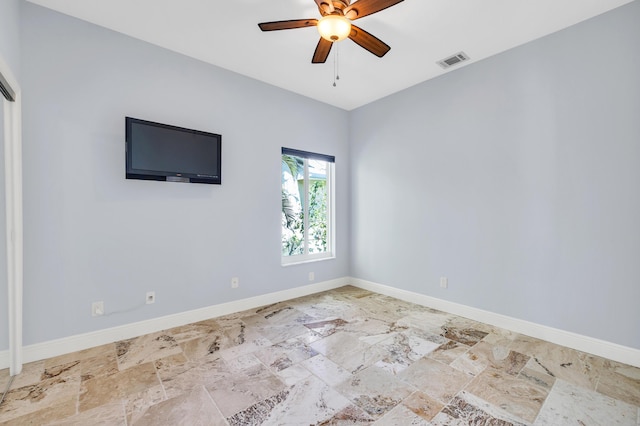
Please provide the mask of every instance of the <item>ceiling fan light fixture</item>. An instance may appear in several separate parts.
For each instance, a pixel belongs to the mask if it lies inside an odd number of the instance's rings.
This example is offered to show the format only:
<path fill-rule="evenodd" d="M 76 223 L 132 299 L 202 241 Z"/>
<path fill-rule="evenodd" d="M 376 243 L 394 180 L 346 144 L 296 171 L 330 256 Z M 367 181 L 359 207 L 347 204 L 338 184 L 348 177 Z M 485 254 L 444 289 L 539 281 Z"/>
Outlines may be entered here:
<path fill-rule="evenodd" d="M 346 39 L 351 33 L 351 21 L 344 16 L 336 14 L 331 14 L 323 17 L 317 22 L 317 27 L 321 37 L 328 41 L 334 42 Z"/>

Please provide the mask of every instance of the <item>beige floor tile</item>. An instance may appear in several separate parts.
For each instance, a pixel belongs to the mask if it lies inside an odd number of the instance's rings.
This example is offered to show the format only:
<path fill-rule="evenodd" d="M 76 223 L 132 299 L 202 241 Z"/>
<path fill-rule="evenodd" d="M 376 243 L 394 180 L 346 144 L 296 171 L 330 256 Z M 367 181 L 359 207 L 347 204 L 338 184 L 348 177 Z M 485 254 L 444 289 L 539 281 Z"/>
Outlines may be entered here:
<path fill-rule="evenodd" d="M 309 346 L 295 339 L 291 339 L 257 351 L 253 354 L 265 365 L 275 372 L 280 371 L 317 355 L 319 354 Z"/>
<path fill-rule="evenodd" d="M 380 417 L 391 410 L 416 390 L 414 387 L 403 382 L 390 373 L 375 366 L 371 366 L 357 373 L 349 380 L 337 386 L 337 390 L 374 418 Z"/>
<path fill-rule="evenodd" d="M 206 357 L 221 357 L 221 351 L 235 346 L 230 337 L 221 329 L 214 329 L 208 334 L 193 338 L 189 340 L 184 340 L 179 344 L 182 350 L 182 354 L 187 358 L 191 360 L 197 360 Z"/>
<path fill-rule="evenodd" d="M 331 386 L 336 386 L 351 378 L 351 373 L 329 359 L 320 354 L 317 355 L 302 362 L 301 365 L 309 371 Z"/>
<path fill-rule="evenodd" d="M 431 426 L 431 424 L 403 405 L 401 404 L 395 407 L 374 423 L 374 426 L 396 426 L 400 425 L 407 426 Z"/>
<path fill-rule="evenodd" d="M 606 426 L 619 425 L 635 426 L 637 419 L 637 411 L 638 407 L 567 382 L 557 379 L 534 424 L 539 425 L 565 426 L 574 425 Z"/>
<path fill-rule="evenodd" d="M 230 373 L 226 364 L 222 359 L 216 358 L 212 359 L 206 358 L 195 361 L 189 361 L 181 354 L 167 357 L 156 361 L 155 365 L 159 376 L 166 393 L 167 398 L 172 398 L 188 392 L 197 387 L 226 380 Z"/>
<path fill-rule="evenodd" d="M 337 416 L 344 416 L 350 415 L 356 418 L 363 418 L 362 411 L 354 408 L 348 412 L 346 409 L 353 406 L 349 400 L 315 376 L 310 377 L 285 390 L 273 397 L 267 399 L 234 416 L 234 422 L 229 418 L 230 424 L 239 424 L 243 426 L 247 424 L 278 425 L 324 424 L 329 422 L 338 420 Z M 261 420 L 256 423 L 250 423 L 256 420 Z M 242 422 L 236 423 L 241 418 Z"/>
<path fill-rule="evenodd" d="M 400 373 L 398 377 L 415 387 L 422 392 L 446 405 L 466 385 L 474 378 L 447 365 L 429 358 L 422 358 Z"/>
<path fill-rule="evenodd" d="M 528 368 L 542 373 L 546 373 L 552 376 L 589 389 L 595 389 L 599 377 L 598 362 L 599 358 L 565 347 L 526 336 L 520 336 L 514 340 L 510 348 L 513 350 L 531 357 L 526 366 Z"/>
<path fill-rule="evenodd" d="M 439 311 L 431 310 L 421 310 L 419 311 L 411 312 L 397 321 L 395 322 L 399 326 L 404 326 L 414 328 L 421 329 L 430 333 L 438 335 L 442 333 L 442 327 L 455 317 L 453 315 Z"/>
<path fill-rule="evenodd" d="M 33 411 L 26 410 L 28 414 L 12 417 L 8 410 L 5 414 L 4 408 L 0 409 L 0 425 L 5 426 L 25 426 L 30 425 L 37 426 L 46 425 L 47 423 L 69 418 L 77 413 L 77 395 L 70 395 L 63 399 L 57 399 L 54 403 L 43 405 L 40 409 Z"/>
<path fill-rule="evenodd" d="M 136 366 L 147 363 L 175 354 L 181 353 L 182 351 L 175 338 L 165 332 L 160 332 L 120 341 L 116 343 L 116 349 L 118 365 L 120 370 L 124 370 Z"/>
<path fill-rule="evenodd" d="M 122 400 L 129 395 L 137 393 L 154 386 L 160 385 L 156 370 L 152 363 L 138 365 L 108 376 L 102 376 L 87 380 L 82 382 L 79 397 L 79 412 L 83 412 L 102 405 Z"/>
<path fill-rule="evenodd" d="M 555 382 L 556 378 L 547 374 L 547 373 L 529 369 L 529 368 L 524 367 L 517 376 L 520 378 L 529 381 L 536 385 L 550 390 Z"/>
<path fill-rule="evenodd" d="M 491 404 L 464 391 L 462 391 L 439 413 L 430 422 L 431 426 L 459 426 L 480 425 L 503 426 L 525 426 L 525 422 L 502 409 Z"/>
<path fill-rule="evenodd" d="M 82 359 L 80 362 L 80 366 L 81 378 L 83 381 L 115 374 L 119 371 L 117 361 L 115 349 L 109 352 L 100 354 L 93 357 Z"/>
<path fill-rule="evenodd" d="M 32 362 L 23 365 L 22 372 L 14 377 L 11 387 L 14 389 L 36 384 L 43 379 L 42 374 L 44 373 L 45 365 L 45 360 L 42 361 Z M 2 387 L 2 391 L 4 391 L 6 387 Z M 9 372 L 7 368 L 7 376 Z"/>
<path fill-rule="evenodd" d="M 440 402 L 419 391 L 416 391 L 402 402 L 402 405 L 418 416 L 427 421 L 429 421 L 435 417 L 444 407 Z"/>
<path fill-rule="evenodd" d="M 128 424 L 133 424 L 152 406 L 160 403 L 166 400 L 166 393 L 162 385 L 158 385 L 143 390 L 139 392 L 128 395 L 123 400 Z"/>
<path fill-rule="evenodd" d="M 362 289 L 351 285 L 347 285 L 334 290 L 328 294 L 334 293 L 355 298 L 357 299 L 377 294 L 368 290 Z"/>
<path fill-rule="evenodd" d="M 505 372 L 494 369 L 489 367 L 472 382 L 466 387 L 466 391 L 490 403 L 500 407 L 509 413 L 522 419 L 528 422 L 533 422 L 538 414 L 549 392 L 548 389 L 534 384 L 530 381 L 515 377 Z"/>
<path fill-rule="evenodd" d="M 156 404 L 149 407 L 139 416 L 130 423 L 136 426 L 179 425 L 202 426 L 217 425 L 225 425 L 226 421 L 203 387 L 197 387 L 190 392 Z"/>
<path fill-rule="evenodd" d="M 279 371 L 275 373 L 283 383 L 288 387 L 290 387 L 301 381 L 306 379 L 312 375 L 313 373 L 306 368 L 301 365 L 303 364 L 297 364 L 290 367 Z"/>
<path fill-rule="evenodd" d="M 319 334 L 323 337 L 326 337 L 334 333 L 343 329 L 348 322 L 340 318 L 330 319 L 322 321 L 317 321 L 304 324 L 307 328 Z"/>
<path fill-rule="evenodd" d="M 429 340 L 421 333 L 410 330 L 406 330 L 395 334 L 377 345 L 387 353 L 377 362 L 373 364 L 395 375 L 407 368 L 413 363 L 439 347 L 440 345 Z"/>
<path fill-rule="evenodd" d="M 349 286 L 257 308 L 26 364 L 0 407 L 0 425 L 136 425 L 155 424 L 224 425 L 395 425 L 466 426 L 470 424 L 513 425 L 621 425 L 640 426 L 640 369 L 394 298 Z M 0 371 L 0 392 L 9 380 L 7 369 Z"/>
<path fill-rule="evenodd" d="M 599 381 L 596 390 L 603 394 L 636 406 L 640 406 L 640 368 L 634 367 L 613 361 L 602 359 L 599 371 Z"/>
<path fill-rule="evenodd" d="M 349 405 L 349 406 L 338 412 L 330 419 L 326 420 L 321 423 L 324 426 L 359 426 L 370 425 L 374 423 L 374 419 L 361 409 L 353 405 Z"/>
<path fill-rule="evenodd" d="M 216 332 L 221 328 L 217 321 L 213 319 L 207 320 L 181 326 L 166 330 L 165 333 L 173 337 L 177 343 L 180 343 L 208 336 Z"/>
<path fill-rule="evenodd" d="M 111 344 L 103 345 L 75 352 L 62 355 L 45 360 L 44 365 L 46 369 L 64 364 L 68 364 L 77 361 L 81 361 L 109 354 L 115 354 L 115 344 Z"/>
<path fill-rule="evenodd" d="M 228 372 L 224 377 L 209 383 L 205 387 L 225 417 L 230 417 L 258 403 L 281 393 L 286 387 L 280 379 L 265 366 L 260 364 L 232 373 Z"/>
<path fill-rule="evenodd" d="M 67 377 L 55 377 L 42 380 L 34 384 L 16 388 L 13 387 L 7 394 L 0 410 L 0 422 L 24 416 L 44 409 L 48 407 L 54 407 L 59 404 L 63 404 L 71 399 L 77 399 L 80 385 L 80 379 L 79 375 Z"/>
<path fill-rule="evenodd" d="M 457 359 L 468 351 L 470 347 L 455 341 L 446 339 L 446 342 L 442 344 L 428 355 L 429 358 L 439 361 L 446 364 L 451 364 Z"/>
<path fill-rule="evenodd" d="M 242 355 L 248 354 L 260 349 L 270 347 L 273 343 L 261 334 L 260 334 L 256 328 L 247 326 L 241 319 L 230 319 L 223 321 L 218 321 L 227 335 L 231 340 L 231 345 L 227 348 L 220 351 L 220 355 L 223 359 L 228 360 L 235 358 Z"/>
<path fill-rule="evenodd" d="M 466 326 L 450 325 L 448 324 L 443 327 L 441 335 L 446 338 L 468 346 L 473 346 L 479 342 L 490 333 Z"/>
<path fill-rule="evenodd" d="M 10 371 L 7 367 L 6 369 L 0 369 L 0 392 L 4 392 L 10 380 Z"/>
<path fill-rule="evenodd" d="M 364 369 L 378 361 L 385 355 L 386 351 L 378 346 L 370 344 L 366 340 L 366 336 L 361 336 L 351 333 L 340 331 L 315 342 L 310 345 L 315 351 L 322 354 L 346 370 L 353 374 Z"/>
<path fill-rule="evenodd" d="M 124 408 L 120 401 L 116 401 L 105 405 L 94 408 L 59 421 L 48 424 L 47 426 L 84 426 L 88 425 L 97 426 L 127 426 Z"/>
<path fill-rule="evenodd" d="M 470 375 L 476 376 L 489 367 L 502 371 L 512 375 L 517 375 L 529 361 L 530 357 L 512 350 L 505 346 L 499 345 L 492 345 L 484 341 L 480 341 L 467 352 L 455 360 L 450 365 L 455 368 Z"/>

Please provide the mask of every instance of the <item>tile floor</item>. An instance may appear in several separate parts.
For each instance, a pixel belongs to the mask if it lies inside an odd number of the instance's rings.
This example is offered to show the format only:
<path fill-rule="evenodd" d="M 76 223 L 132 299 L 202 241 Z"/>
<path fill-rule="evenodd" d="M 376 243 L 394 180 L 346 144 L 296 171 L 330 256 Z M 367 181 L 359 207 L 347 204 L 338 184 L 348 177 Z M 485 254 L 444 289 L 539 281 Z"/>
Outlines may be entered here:
<path fill-rule="evenodd" d="M 451 425 L 621 425 L 640 426 L 640 369 L 518 334 L 349 286 L 338 289 L 25 365 L 24 372 L 16 378 L 0 409 L 0 425 Z M 0 391 L 8 384 L 8 371 L 0 371 Z"/>

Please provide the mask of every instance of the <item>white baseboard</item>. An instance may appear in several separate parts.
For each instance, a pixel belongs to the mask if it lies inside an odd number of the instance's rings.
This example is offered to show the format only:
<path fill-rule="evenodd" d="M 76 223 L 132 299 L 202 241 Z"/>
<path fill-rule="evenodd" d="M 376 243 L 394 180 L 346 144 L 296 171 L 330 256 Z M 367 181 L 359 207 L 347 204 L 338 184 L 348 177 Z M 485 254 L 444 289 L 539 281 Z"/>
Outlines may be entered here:
<path fill-rule="evenodd" d="M 368 290 L 443 311 L 578 350 L 634 366 L 640 367 L 640 350 L 578 334 L 526 321 L 421 294 L 355 278 L 344 277 L 337 279 L 235 301 L 116 327 L 27 346 L 23 348 L 24 363 L 32 362 L 130 338 L 212 318 L 337 288 L 349 284 Z M 9 350 L 0 351 L 0 369 L 9 368 Z"/>
<path fill-rule="evenodd" d="M 32 362 L 57 356 L 138 336 L 221 316 L 312 294 L 341 287 L 349 284 L 349 278 L 340 278 L 334 280 L 326 281 L 295 288 L 216 305 L 120 326 L 30 345 L 23 348 L 23 359 L 24 363 Z M 9 364 L 9 351 L 0 351 L 0 369 L 8 368 Z"/>
<path fill-rule="evenodd" d="M 4 369 L 9 367 L 9 351 L 7 350 L 3 350 L 5 351 L 0 351 L 0 370 Z"/>
<path fill-rule="evenodd" d="M 616 361 L 640 368 L 640 350 L 582 335 L 499 314 L 417 293 L 359 279 L 351 278 L 349 281 L 351 285 L 374 292 L 460 316 L 529 336 Z"/>

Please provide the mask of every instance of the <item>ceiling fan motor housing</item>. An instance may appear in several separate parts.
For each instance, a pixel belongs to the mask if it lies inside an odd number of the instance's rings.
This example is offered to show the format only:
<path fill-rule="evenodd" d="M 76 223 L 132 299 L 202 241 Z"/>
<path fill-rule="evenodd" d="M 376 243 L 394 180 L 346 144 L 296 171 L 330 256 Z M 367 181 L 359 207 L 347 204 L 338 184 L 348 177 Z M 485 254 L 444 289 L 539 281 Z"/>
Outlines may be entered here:
<path fill-rule="evenodd" d="M 351 1 L 349 0 L 333 0 L 332 2 L 335 9 L 343 10 L 345 8 L 350 5 Z"/>
<path fill-rule="evenodd" d="M 351 32 L 351 22 L 341 14 L 338 12 L 332 14 L 326 15 L 319 20 L 317 26 L 320 35 L 325 39 L 332 42 L 340 41 L 346 39 Z"/>

